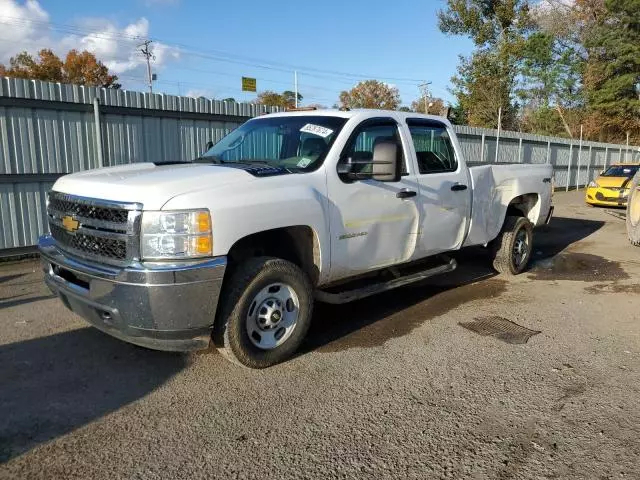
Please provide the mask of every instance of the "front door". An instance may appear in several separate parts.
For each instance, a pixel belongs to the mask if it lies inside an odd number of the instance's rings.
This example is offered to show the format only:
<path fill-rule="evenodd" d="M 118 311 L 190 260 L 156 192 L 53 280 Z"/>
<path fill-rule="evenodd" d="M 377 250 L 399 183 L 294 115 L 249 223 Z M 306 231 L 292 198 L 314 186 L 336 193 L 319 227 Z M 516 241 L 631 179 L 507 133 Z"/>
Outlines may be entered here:
<path fill-rule="evenodd" d="M 374 144 L 381 140 L 395 140 L 402 154 L 402 175 L 400 181 L 386 182 L 368 179 L 352 181 L 343 179 L 335 172 L 328 172 L 328 187 L 330 202 L 331 262 L 331 280 L 337 280 L 389 265 L 407 261 L 413 256 L 416 245 L 419 222 L 419 211 L 416 203 L 418 188 L 414 175 L 407 167 L 408 145 L 404 145 L 396 121 L 391 118 L 377 118 L 362 122 L 353 132 L 340 157 L 341 162 L 350 157 L 354 160 L 372 160 Z"/>
<path fill-rule="evenodd" d="M 414 258 L 427 256 L 460 248 L 467 232 L 471 211 L 471 186 L 468 169 L 458 161 L 455 149 L 445 124 L 436 120 L 408 118 L 406 125 L 413 143 L 418 171 L 419 196 L 418 201 L 422 215 L 419 239 Z"/>

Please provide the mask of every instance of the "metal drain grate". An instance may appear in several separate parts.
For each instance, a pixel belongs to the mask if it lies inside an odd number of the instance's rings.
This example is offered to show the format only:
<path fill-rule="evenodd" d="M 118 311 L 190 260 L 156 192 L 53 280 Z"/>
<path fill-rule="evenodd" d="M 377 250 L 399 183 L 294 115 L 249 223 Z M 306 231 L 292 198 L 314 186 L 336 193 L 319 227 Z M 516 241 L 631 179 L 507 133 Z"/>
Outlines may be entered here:
<path fill-rule="evenodd" d="M 496 316 L 477 317 L 471 322 L 459 322 L 459 325 L 482 336 L 492 336 L 510 344 L 524 344 L 534 335 L 542 332 L 531 330 L 502 317 Z"/>

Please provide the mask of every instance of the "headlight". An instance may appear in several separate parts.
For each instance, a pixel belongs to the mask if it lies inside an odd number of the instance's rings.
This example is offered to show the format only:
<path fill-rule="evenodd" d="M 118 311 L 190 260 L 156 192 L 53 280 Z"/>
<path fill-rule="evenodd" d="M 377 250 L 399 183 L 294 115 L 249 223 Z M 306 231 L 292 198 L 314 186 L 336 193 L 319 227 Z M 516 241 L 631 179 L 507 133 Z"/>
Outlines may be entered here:
<path fill-rule="evenodd" d="M 144 211 L 142 217 L 141 242 L 141 255 L 143 259 L 165 259 L 206 257 L 212 255 L 213 243 L 211 229 L 211 218 L 208 210 L 187 210 L 185 211 Z"/>
<path fill-rule="evenodd" d="M 591 181 L 590 183 L 589 181 L 588 187 L 591 188 L 597 188 L 599 187 L 597 183 L 595 181 Z"/>

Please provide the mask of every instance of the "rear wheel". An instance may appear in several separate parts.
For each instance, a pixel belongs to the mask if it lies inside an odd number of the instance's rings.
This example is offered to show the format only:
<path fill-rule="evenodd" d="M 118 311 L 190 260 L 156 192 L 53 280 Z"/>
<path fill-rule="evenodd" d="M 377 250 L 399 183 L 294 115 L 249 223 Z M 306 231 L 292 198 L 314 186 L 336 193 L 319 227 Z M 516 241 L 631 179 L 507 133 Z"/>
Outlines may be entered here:
<path fill-rule="evenodd" d="M 640 246 L 640 172 L 635 175 L 635 176 L 631 184 L 627 203 L 626 220 L 626 226 L 629 240 L 633 245 Z"/>
<path fill-rule="evenodd" d="M 499 235 L 491 242 L 489 246 L 492 258 L 493 267 L 500 273 L 516 275 L 522 272 L 529 263 L 531 256 L 533 244 L 533 227 L 530 221 L 525 217 L 508 216 L 505 220 L 503 227 Z"/>
<path fill-rule="evenodd" d="M 310 325 L 313 306 L 313 290 L 309 280 L 303 271 L 291 262 L 271 257 L 255 257 L 247 260 L 237 267 L 225 289 L 219 314 L 214 324 L 213 341 L 220 353 L 233 362 L 252 368 L 264 368 L 282 362 L 294 354 L 303 340 Z"/>

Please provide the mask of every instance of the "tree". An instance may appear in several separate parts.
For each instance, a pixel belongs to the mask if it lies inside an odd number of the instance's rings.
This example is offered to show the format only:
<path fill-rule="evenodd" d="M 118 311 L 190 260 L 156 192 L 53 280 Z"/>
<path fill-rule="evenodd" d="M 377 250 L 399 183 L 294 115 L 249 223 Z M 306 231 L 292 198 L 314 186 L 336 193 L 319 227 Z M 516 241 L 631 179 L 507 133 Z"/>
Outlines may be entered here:
<path fill-rule="evenodd" d="M 232 97 L 228 97 L 228 98 L 223 99 L 223 102 L 236 103 L 236 99 Z"/>
<path fill-rule="evenodd" d="M 460 57 L 460 64 L 458 68 L 458 74 L 452 78 L 453 87 L 452 91 L 457 98 L 459 106 L 466 115 L 466 119 L 469 125 L 488 128 L 497 128 L 500 109 L 502 127 L 508 129 L 515 129 L 517 124 L 517 106 L 512 99 L 516 77 L 516 70 L 514 66 L 504 65 L 500 60 L 496 58 L 497 54 L 490 51 L 481 51 L 475 53 L 469 58 Z"/>
<path fill-rule="evenodd" d="M 588 100 L 589 120 L 588 125 L 590 131 L 596 129 L 600 134 L 600 139 L 611 141 L 624 141 L 629 131 L 635 143 L 640 141 L 640 0 L 604 0 L 605 11 L 597 10 L 591 27 L 585 37 L 584 45 L 588 53 L 588 59 L 584 76 L 585 88 Z"/>
<path fill-rule="evenodd" d="M 376 80 L 368 80 L 360 82 L 349 91 L 342 91 L 339 96 L 339 100 L 343 108 L 360 108 L 381 109 L 396 110 L 399 106 L 401 102 L 399 92 L 397 88 Z"/>
<path fill-rule="evenodd" d="M 411 111 L 419 113 L 425 113 L 433 115 L 445 116 L 446 114 L 447 108 L 443 100 L 439 98 L 429 97 L 425 98 L 424 96 L 412 102 L 411 107 Z M 425 109 L 425 104 L 426 106 L 426 112 Z"/>
<path fill-rule="evenodd" d="M 455 35 L 465 35 L 472 39 L 478 49 L 468 58 L 461 57 L 457 75 L 453 78 L 455 94 L 461 107 L 467 112 L 469 123 L 474 126 L 497 127 L 498 111 L 502 110 L 502 127 L 514 129 L 516 122 L 515 86 L 522 49 L 527 35 L 534 27 L 530 14 L 529 0 L 447 0 L 447 8 L 438 12 L 439 27 L 442 32 Z"/>
<path fill-rule="evenodd" d="M 91 53 L 87 51 L 79 52 L 75 49 L 68 52 L 63 62 L 55 53 L 48 49 L 41 49 L 36 59 L 25 51 L 10 59 L 9 69 L 0 63 L 0 76 L 4 76 L 83 85 L 112 88 L 120 88 L 117 76 L 109 74 L 108 68 Z"/>
<path fill-rule="evenodd" d="M 268 90 L 259 93 L 256 102 L 267 106 L 273 106 L 285 108 L 293 108 L 295 105 L 295 92 L 287 90 L 281 94 Z M 304 97 L 298 92 L 298 101 L 299 103 Z"/>

